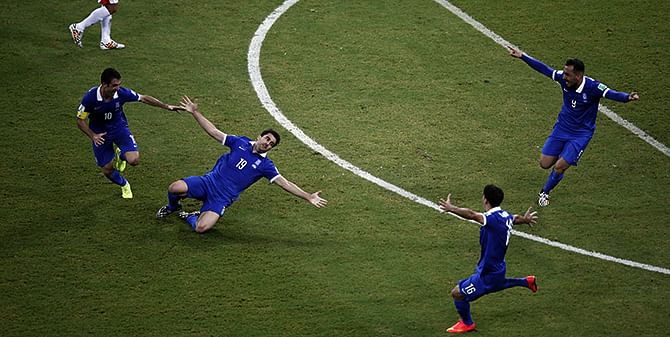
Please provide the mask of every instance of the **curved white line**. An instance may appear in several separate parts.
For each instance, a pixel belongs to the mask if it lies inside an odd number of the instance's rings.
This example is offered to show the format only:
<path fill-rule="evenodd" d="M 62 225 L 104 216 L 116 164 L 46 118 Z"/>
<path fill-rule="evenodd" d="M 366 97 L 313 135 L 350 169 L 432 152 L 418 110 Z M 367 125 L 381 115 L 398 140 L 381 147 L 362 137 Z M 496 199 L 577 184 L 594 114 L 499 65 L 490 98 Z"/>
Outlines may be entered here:
<path fill-rule="evenodd" d="M 394 192 L 413 201 L 434 209 L 440 211 L 439 206 L 435 203 L 376 177 L 341 158 L 336 154 L 328 150 L 308 136 L 285 116 L 273 101 L 262 78 L 260 68 L 260 53 L 265 36 L 277 19 L 299 0 L 287 0 L 266 17 L 255 33 L 251 41 L 248 53 L 248 70 L 253 87 L 265 109 L 285 128 L 310 148 L 345 169 L 383 188 Z M 523 232 L 512 230 L 512 234 L 537 242 L 580 254 L 641 269 L 670 275 L 670 269 L 663 268 L 614 257 L 596 252 L 586 250 L 561 243 Z M 504 40 L 473 19 L 468 16 L 472 22 L 476 22 L 475 28 L 480 27 L 493 34 L 500 40 L 506 43 Z M 454 8 L 449 2 L 442 1 Z M 449 212 L 450 215 L 461 218 Z M 460 11 L 464 15 L 468 15 Z"/>

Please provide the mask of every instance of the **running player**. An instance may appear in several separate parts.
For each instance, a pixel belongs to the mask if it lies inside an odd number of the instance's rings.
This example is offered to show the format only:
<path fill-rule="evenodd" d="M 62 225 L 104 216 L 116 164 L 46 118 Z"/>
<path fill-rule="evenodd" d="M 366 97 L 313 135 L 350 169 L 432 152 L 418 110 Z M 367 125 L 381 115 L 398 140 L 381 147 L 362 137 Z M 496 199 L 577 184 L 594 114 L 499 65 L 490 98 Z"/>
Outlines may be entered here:
<path fill-rule="evenodd" d="M 460 208 L 452 204 L 450 198 L 452 194 L 448 195 L 446 200 L 440 199 L 439 206 L 441 210 L 453 213 L 463 218 L 476 221 L 480 224 L 480 241 L 481 249 L 480 258 L 475 271 L 471 276 L 460 281 L 451 292 L 460 320 L 446 331 L 453 333 L 461 333 L 475 330 L 475 325 L 470 312 L 470 303 L 485 295 L 513 287 L 527 287 L 534 293 L 538 290 L 535 276 L 528 276 L 524 278 L 506 278 L 506 264 L 505 257 L 511 234 L 512 226 L 516 224 L 534 224 L 537 219 L 537 214 L 529 208 L 523 216 L 510 213 L 500 208 L 504 195 L 503 191 L 495 185 L 488 185 L 484 188 L 482 200 L 485 212 L 479 213 L 467 208 Z"/>
<path fill-rule="evenodd" d="M 128 126 L 127 120 L 123 110 L 123 105 L 128 102 L 139 102 L 173 111 L 183 110 L 178 106 L 168 105 L 151 96 L 141 95 L 130 89 L 121 86 L 121 74 L 113 68 L 106 68 L 101 75 L 101 84 L 90 89 L 83 97 L 77 112 L 77 127 L 91 139 L 94 154 L 97 164 L 108 179 L 122 187 L 122 198 L 132 198 L 132 193 L 129 182 L 120 174 L 125 170 L 126 162 L 133 166 L 139 165 L 139 148 Z"/>
<path fill-rule="evenodd" d="M 112 14 L 116 13 L 118 9 L 118 0 L 98 0 L 101 6 L 90 13 L 85 19 L 78 23 L 73 23 L 68 27 L 74 42 L 79 48 L 83 48 L 82 40 L 85 29 L 94 24 L 100 22 L 101 26 L 101 40 L 99 45 L 100 49 L 106 50 L 113 49 L 122 49 L 126 46 L 111 39 L 111 26 Z"/>
<path fill-rule="evenodd" d="M 562 70 L 554 70 L 540 61 L 533 58 L 514 47 L 508 46 L 511 56 L 521 59 L 532 68 L 557 82 L 561 86 L 563 94 L 563 104 L 557 120 L 551 133 L 544 144 L 540 160 L 540 166 L 544 169 L 553 168 L 549 175 L 545 184 L 538 195 L 538 205 L 545 208 L 549 203 L 549 193 L 563 178 L 564 172 L 571 166 L 575 166 L 592 138 L 595 131 L 597 113 L 600 100 L 603 97 L 620 102 L 626 102 L 639 100 L 639 94 L 634 91 L 629 93 L 612 90 L 606 85 L 584 75 L 585 67 L 583 62 L 578 59 L 568 59 Z"/>

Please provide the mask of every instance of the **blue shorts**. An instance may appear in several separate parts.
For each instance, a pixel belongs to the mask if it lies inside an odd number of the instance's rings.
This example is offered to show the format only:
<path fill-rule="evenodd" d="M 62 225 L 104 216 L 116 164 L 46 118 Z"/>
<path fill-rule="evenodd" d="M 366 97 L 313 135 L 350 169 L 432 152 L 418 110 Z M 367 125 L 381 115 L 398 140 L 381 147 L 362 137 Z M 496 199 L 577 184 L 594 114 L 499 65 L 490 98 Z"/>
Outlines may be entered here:
<path fill-rule="evenodd" d="M 546 140 L 542 150 L 543 155 L 558 157 L 562 157 L 566 162 L 572 166 L 576 166 L 581 156 L 585 150 L 593 135 L 577 136 L 558 135 L 553 132 Z"/>
<path fill-rule="evenodd" d="M 484 295 L 502 290 L 503 290 L 505 283 L 505 273 L 489 274 L 482 276 L 481 274 L 475 273 L 469 277 L 458 282 L 459 290 L 464 297 L 465 301 L 471 302 Z"/>
<path fill-rule="evenodd" d="M 115 131 L 113 135 L 109 134 L 105 135 L 105 143 L 97 147 L 93 142 L 92 145 L 94 155 L 98 166 L 102 167 L 112 161 L 115 155 L 113 144 L 116 144 L 122 153 L 133 151 L 139 151 L 138 145 L 135 141 L 134 137 L 128 128 L 126 128 Z"/>
<path fill-rule="evenodd" d="M 210 211 L 222 216 L 223 216 L 226 207 L 232 203 L 231 199 L 213 192 L 209 187 L 208 182 L 203 176 L 191 176 L 182 179 L 187 185 L 188 189 L 186 197 L 199 200 L 203 202 L 200 212 Z"/>

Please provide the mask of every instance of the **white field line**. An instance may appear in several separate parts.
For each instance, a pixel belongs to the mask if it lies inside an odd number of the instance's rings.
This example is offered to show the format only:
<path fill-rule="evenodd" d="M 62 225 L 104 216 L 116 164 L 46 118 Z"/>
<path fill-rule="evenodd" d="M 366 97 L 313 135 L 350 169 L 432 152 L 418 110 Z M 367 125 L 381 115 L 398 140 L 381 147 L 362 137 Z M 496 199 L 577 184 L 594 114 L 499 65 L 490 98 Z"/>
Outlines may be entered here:
<path fill-rule="evenodd" d="M 273 101 L 262 78 L 260 64 L 260 54 L 263 42 L 267 33 L 278 18 L 300 0 L 287 0 L 264 19 L 252 38 L 248 52 L 248 70 L 252 85 L 265 109 L 285 128 L 311 149 L 319 153 L 339 166 L 383 188 L 396 193 L 413 201 L 439 211 L 439 206 L 435 203 L 376 177 L 341 158 L 312 139 L 286 117 Z M 595 252 L 582 249 L 523 232 L 512 230 L 512 234 L 554 247 L 584 255 L 641 269 L 670 275 L 670 269 L 663 268 L 618 258 Z M 473 26 L 480 26 L 491 34 L 496 35 L 450 4 L 445 2 L 445 6 L 451 6 L 474 22 Z M 451 213 L 447 213 L 458 218 L 463 219 Z M 498 35 L 498 39 L 503 40 Z"/>
<path fill-rule="evenodd" d="M 645 132 L 630 122 L 626 120 L 604 105 L 600 104 L 599 107 L 599 111 L 618 124 L 622 126 L 670 158 L 670 148 L 661 143 Z M 504 47 L 509 46 L 515 46 L 501 37 L 467 14 L 457 7 L 445 0 L 433 0 L 441 5 L 464 21 L 472 26 L 478 31 L 493 40 L 498 44 Z"/>

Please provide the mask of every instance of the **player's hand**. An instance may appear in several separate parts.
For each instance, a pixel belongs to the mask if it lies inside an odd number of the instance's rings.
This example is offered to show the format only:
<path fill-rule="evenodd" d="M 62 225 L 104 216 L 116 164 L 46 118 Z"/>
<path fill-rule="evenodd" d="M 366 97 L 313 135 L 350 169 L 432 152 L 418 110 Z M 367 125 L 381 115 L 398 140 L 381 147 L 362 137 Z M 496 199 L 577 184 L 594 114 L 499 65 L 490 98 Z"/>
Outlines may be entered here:
<path fill-rule="evenodd" d="M 636 92 L 634 91 L 629 94 L 629 101 L 636 101 L 640 99 L 639 94 Z"/>
<path fill-rule="evenodd" d="M 167 110 L 172 111 L 178 112 L 180 111 L 184 111 L 185 109 L 183 107 L 174 105 L 168 105 Z"/>
<path fill-rule="evenodd" d="M 198 107 L 197 103 L 193 102 L 188 96 L 184 95 L 181 100 L 180 104 L 180 108 L 192 114 L 198 111 Z"/>
<path fill-rule="evenodd" d="M 523 52 L 517 48 L 509 45 L 507 46 L 506 46 L 510 52 L 510 55 L 513 57 L 517 58 L 521 58 L 523 54 Z"/>
<path fill-rule="evenodd" d="M 328 201 L 320 197 L 319 195 L 322 191 L 318 191 L 316 192 L 311 194 L 308 200 L 311 204 L 318 208 L 321 208 L 326 206 Z"/>
<path fill-rule="evenodd" d="M 450 200 L 451 194 L 448 194 L 447 198 L 445 201 L 444 199 L 440 199 L 439 203 L 439 207 L 442 211 L 447 212 L 449 212 L 455 208 L 454 205 L 452 205 Z"/>
<path fill-rule="evenodd" d="M 524 222 L 528 224 L 531 227 L 535 224 L 538 218 L 537 213 L 536 211 L 532 211 L 532 207 L 529 207 L 527 211 L 525 213 L 523 217 L 524 218 Z"/>
<path fill-rule="evenodd" d="M 94 134 L 92 141 L 94 142 L 95 146 L 100 146 L 104 144 L 105 142 L 105 138 L 103 137 L 107 134 L 106 133 L 105 131 L 104 133 Z"/>

